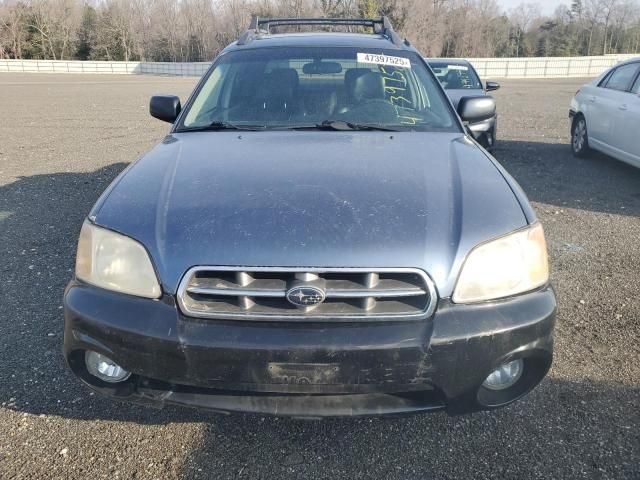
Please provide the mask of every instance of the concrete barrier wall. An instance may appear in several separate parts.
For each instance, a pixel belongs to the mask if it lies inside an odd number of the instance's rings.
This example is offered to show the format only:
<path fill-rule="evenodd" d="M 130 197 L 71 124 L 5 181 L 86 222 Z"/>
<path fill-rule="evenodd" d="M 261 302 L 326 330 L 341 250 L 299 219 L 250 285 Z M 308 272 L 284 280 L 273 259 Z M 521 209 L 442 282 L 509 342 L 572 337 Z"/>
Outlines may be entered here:
<path fill-rule="evenodd" d="M 540 57 L 518 58 L 475 58 L 469 59 L 476 69 L 481 77 L 486 78 L 548 78 L 571 77 L 596 77 L 612 66 L 622 61 L 636 57 L 640 58 L 640 55 L 607 55 L 605 56 L 573 57 Z"/>
<path fill-rule="evenodd" d="M 202 76 L 210 66 L 210 62 L 179 63 L 163 62 L 121 62 L 99 61 L 23 60 L 0 60 L 0 72 L 69 73 L 102 74 L 139 74 L 181 76 Z"/>
<path fill-rule="evenodd" d="M 606 56 L 576 57 L 540 57 L 518 58 L 475 58 L 469 59 L 482 78 L 547 78 L 570 77 L 594 77 L 619 62 L 639 55 L 608 55 Z M 15 60 L 0 60 L 0 72 L 84 73 L 99 74 L 139 74 L 181 76 L 202 76 L 210 66 L 210 62 L 181 63 L 163 62 L 123 62 L 89 61 Z"/>

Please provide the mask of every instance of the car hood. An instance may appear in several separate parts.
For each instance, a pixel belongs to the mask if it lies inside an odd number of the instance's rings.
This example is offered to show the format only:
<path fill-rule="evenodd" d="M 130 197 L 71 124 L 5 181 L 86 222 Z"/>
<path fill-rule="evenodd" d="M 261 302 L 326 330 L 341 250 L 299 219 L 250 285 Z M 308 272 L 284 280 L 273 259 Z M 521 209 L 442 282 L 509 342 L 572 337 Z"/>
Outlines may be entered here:
<path fill-rule="evenodd" d="M 130 236 L 147 246 L 166 292 L 174 292 L 186 269 L 198 265 L 234 266 L 419 267 L 431 274 L 442 296 L 450 296 L 463 257 L 476 244 L 524 226 L 528 222 L 504 174 L 482 150 L 459 133 L 378 132 L 274 131 L 266 132 L 191 132 L 171 135 L 119 176 L 98 202 L 90 215 L 95 223 Z"/>
<path fill-rule="evenodd" d="M 459 102 L 462 97 L 469 96 L 482 96 L 486 95 L 483 89 L 447 89 L 445 91 L 448 96 L 456 109 Z"/>

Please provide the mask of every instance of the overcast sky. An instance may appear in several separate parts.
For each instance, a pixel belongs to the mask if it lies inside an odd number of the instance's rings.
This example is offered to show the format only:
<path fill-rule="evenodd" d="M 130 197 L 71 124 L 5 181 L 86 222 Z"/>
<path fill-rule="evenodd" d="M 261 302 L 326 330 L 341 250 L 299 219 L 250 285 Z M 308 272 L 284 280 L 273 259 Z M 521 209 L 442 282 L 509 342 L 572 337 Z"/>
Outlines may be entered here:
<path fill-rule="evenodd" d="M 535 3 L 539 4 L 541 8 L 541 12 L 546 15 L 552 14 L 559 5 L 563 4 L 569 6 L 570 4 L 570 0 L 497 0 L 500 5 L 507 11 L 520 4 L 521 3 Z"/>

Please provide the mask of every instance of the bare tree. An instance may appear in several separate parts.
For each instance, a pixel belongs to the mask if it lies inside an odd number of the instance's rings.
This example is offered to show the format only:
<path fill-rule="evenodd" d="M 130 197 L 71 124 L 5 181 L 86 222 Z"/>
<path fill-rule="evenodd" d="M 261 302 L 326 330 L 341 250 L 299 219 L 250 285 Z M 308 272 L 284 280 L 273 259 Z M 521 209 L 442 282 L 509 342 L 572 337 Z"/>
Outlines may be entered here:
<path fill-rule="evenodd" d="M 388 15 L 401 32 L 425 55 L 471 56 L 588 55 L 594 53 L 637 52 L 640 47 L 640 0 L 572 0 L 571 9 L 561 6 L 551 15 L 542 15 L 537 3 L 523 3 L 505 13 L 495 0 L 0 0 L 0 57 L 62 59 L 69 58 L 123 60 L 143 59 L 173 61 L 210 60 L 220 49 L 237 38 L 248 27 L 251 15 L 300 17 L 311 16 L 339 17 Z M 362 28 L 346 28 L 350 31 L 362 31 Z M 295 30 L 310 30 L 291 26 Z"/>
<path fill-rule="evenodd" d="M 323 17 L 336 17 L 343 16 L 347 12 L 352 12 L 352 7 L 351 3 L 346 0 L 317 0 L 319 9 Z"/>
<path fill-rule="evenodd" d="M 536 3 L 523 3 L 511 10 L 509 17 L 513 27 L 515 43 L 515 56 L 521 56 L 523 53 L 523 48 L 522 43 L 524 34 L 529 30 L 535 20 L 541 17 L 540 5 Z"/>
<path fill-rule="evenodd" d="M 609 32 L 609 27 L 612 16 L 614 14 L 616 6 L 618 5 L 618 0 L 603 0 L 603 16 L 604 20 L 603 31 L 603 49 L 602 53 L 607 55 L 607 36 Z"/>
<path fill-rule="evenodd" d="M 24 4 L 18 3 L 13 5 L 9 4 L 0 4 L 0 58 L 13 56 L 12 57 L 17 59 L 22 58 L 23 45 L 25 44 L 27 35 L 27 9 Z"/>

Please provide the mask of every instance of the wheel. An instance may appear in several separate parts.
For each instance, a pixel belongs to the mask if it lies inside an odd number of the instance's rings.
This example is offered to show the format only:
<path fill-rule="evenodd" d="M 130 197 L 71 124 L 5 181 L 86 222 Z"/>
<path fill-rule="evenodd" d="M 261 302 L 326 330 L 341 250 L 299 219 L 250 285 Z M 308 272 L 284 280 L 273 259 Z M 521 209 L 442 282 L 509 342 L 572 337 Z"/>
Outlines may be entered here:
<path fill-rule="evenodd" d="M 497 119 L 492 126 L 490 130 L 477 134 L 472 134 L 479 144 L 488 151 L 493 151 L 496 141 Z"/>
<path fill-rule="evenodd" d="M 477 136 L 473 135 L 479 144 L 488 151 L 492 151 L 494 147 L 495 143 L 495 134 L 493 130 L 492 130 L 481 133 Z"/>
<path fill-rule="evenodd" d="M 577 115 L 574 120 L 572 126 L 571 145 L 574 156 L 579 157 L 585 157 L 589 154 L 590 150 L 588 143 L 588 135 L 586 121 L 583 115 Z"/>
<path fill-rule="evenodd" d="M 496 122 L 490 131 L 486 133 L 486 145 L 487 143 L 486 149 L 490 151 L 494 149 L 496 140 L 497 122 Z"/>

